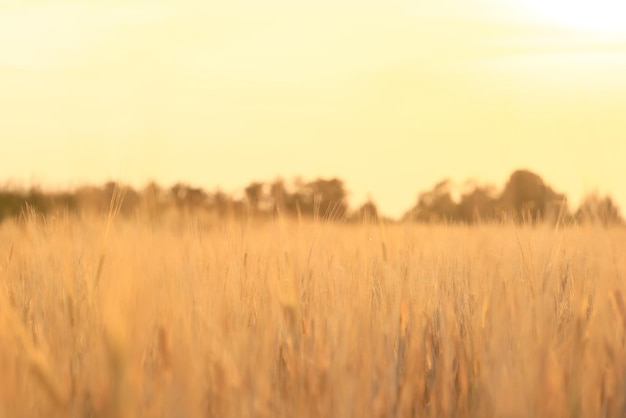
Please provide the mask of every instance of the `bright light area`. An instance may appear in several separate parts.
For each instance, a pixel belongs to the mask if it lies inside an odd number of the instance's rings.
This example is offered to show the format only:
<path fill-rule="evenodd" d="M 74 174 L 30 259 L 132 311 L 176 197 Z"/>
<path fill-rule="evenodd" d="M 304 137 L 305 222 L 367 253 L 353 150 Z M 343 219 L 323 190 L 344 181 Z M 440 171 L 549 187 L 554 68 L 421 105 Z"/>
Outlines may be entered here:
<path fill-rule="evenodd" d="M 571 27 L 605 33 L 617 33 L 626 35 L 626 2 L 620 0 L 516 0 L 521 6 L 527 9 L 541 20 L 547 23 L 570 26 Z"/>
<path fill-rule="evenodd" d="M 488 182 L 502 181 L 516 168 L 532 169 L 574 200 L 596 186 L 611 192 L 626 209 L 625 169 L 626 131 L 623 114 L 626 104 L 626 6 L 611 0 L 396 0 L 378 1 L 346 0 L 239 0 L 217 1 L 195 0 L 16 0 L 0 5 L 0 143 L 3 149 L 0 184 L 7 179 L 57 187 L 118 179 L 140 185 L 152 179 L 164 185 L 181 181 L 208 188 L 240 190 L 250 181 L 268 181 L 274 178 L 337 176 L 346 181 L 356 205 L 369 195 L 384 213 L 398 217 L 414 202 L 417 192 L 448 176 L 461 182 L 469 177 Z"/>

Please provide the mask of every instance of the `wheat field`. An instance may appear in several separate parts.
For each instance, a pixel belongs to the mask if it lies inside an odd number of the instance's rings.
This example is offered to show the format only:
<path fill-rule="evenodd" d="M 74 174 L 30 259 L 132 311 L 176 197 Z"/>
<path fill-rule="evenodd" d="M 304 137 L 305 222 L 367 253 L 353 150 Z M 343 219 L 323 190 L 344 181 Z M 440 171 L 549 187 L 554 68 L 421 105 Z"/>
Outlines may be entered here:
<path fill-rule="evenodd" d="M 626 231 L 620 228 L 489 225 L 470 227 L 362 223 L 357 225 L 301 220 L 230 220 L 208 223 L 191 218 L 156 223 L 141 217 L 125 219 L 63 216 L 45 218 L 32 214 L 0 224 L 0 417 L 618 417 L 626 413 L 625 358 Z"/>

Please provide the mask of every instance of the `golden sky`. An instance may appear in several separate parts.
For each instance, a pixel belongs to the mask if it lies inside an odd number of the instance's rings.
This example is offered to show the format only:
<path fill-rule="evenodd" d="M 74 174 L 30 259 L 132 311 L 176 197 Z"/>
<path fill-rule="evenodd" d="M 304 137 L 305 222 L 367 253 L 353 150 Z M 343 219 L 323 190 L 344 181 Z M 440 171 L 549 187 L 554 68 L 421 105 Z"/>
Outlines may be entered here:
<path fill-rule="evenodd" d="M 354 206 L 370 195 L 386 214 L 398 215 L 414 204 L 417 194 L 447 176 L 460 183 L 471 178 L 501 186 L 513 169 L 529 167 L 576 202 L 584 193 L 595 189 L 612 194 L 626 213 L 626 63 L 626 8 L 616 1 L 486 0 L 244 0 L 110 1 L 16 1 L 0 5 L 0 180 L 60 187 L 117 178 L 139 186 L 152 178 L 165 185 L 181 180 L 211 189 L 219 185 L 228 191 L 239 191 L 250 181 L 294 177 L 338 176 L 346 181 Z"/>

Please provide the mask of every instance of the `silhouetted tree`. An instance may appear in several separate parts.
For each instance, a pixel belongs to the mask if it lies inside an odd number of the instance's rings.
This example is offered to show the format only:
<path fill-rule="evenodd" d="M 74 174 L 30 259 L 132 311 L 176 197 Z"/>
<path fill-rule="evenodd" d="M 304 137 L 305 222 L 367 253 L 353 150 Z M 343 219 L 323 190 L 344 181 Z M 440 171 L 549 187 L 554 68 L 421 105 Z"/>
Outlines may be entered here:
<path fill-rule="evenodd" d="M 436 184 L 431 191 L 419 193 L 417 204 L 405 214 L 404 219 L 407 220 L 421 222 L 432 222 L 453 221 L 457 219 L 457 206 L 451 195 L 451 182 L 446 179 Z"/>
<path fill-rule="evenodd" d="M 96 205 L 92 208 L 99 212 L 109 212 L 111 202 L 115 193 L 123 193 L 123 199 L 120 209 L 120 213 L 127 215 L 135 213 L 139 206 L 140 202 L 140 195 L 130 186 L 113 181 L 109 181 L 104 184 L 101 189 L 95 188 L 88 188 L 86 191 L 92 200 L 92 205 Z"/>
<path fill-rule="evenodd" d="M 132 214 L 136 214 L 139 208 L 141 200 L 141 196 L 133 187 L 129 186 L 123 186 L 123 190 L 124 196 L 122 203 L 121 210 L 122 213 L 127 215 Z"/>
<path fill-rule="evenodd" d="M 5 190 L 0 195 L 0 221 L 11 217 L 15 217 L 19 215 L 26 202 L 25 196 L 21 193 L 17 191 L 13 190 Z"/>
<path fill-rule="evenodd" d="M 207 199 L 208 196 L 204 190 L 200 188 L 195 188 L 185 184 L 178 183 L 170 188 L 170 196 L 178 210 L 190 213 L 206 207 Z"/>
<path fill-rule="evenodd" d="M 67 213 L 75 213 L 78 207 L 77 200 L 74 194 L 69 192 L 58 192 L 60 193 L 51 194 L 50 197 L 51 207 L 55 210 L 65 211 Z"/>
<path fill-rule="evenodd" d="M 176 208 L 180 211 L 184 209 L 186 197 L 187 197 L 187 189 L 188 189 L 186 185 L 181 183 L 176 183 L 170 188 L 169 195 Z"/>
<path fill-rule="evenodd" d="M 492 220 L 496 218 L 498 213 L 498 201 L 495 190 L 491 187 L 474 185 L 472 189 L 462 194 L 458 207 L 458 214 L 459 220 L 469 223 L 474 223 L 484 221 Z"/>
<path fill-rule="evenodd" d="M 193 187 L 189 187 L 187 191 L 187 196 L 186 200 L 188 207 L 194 210 L 204 209 L 206 205 L 208 196 L 206 192 L 201 188 Z"/>
<path fill-rule="evenodd" d="M 29 191 L 25 197 L 25 201 L 31 208 L 40 213 L 45 213 L 49 210 L 51 206 L 51 202 L 48 195 L 47 197 L 42 191 L 37 188 L 32 187 Z"/>
<path fill-rule="evenodd" d="M 359 207 L 355 213 L 351 216 L 351 220 L 355 221 L 372 222 L 377 222 L 379 219 L 379 213 L 376 204 L 372 200 L 368 199 L 364 204 Z"/>
<path fill-rule="evenodd" d="M 564 195 L 556 193 L 548 186 L 544 182 L 538 175 L 527 170 L 516 170 L 510 177 L 500 197 L 500 202 L 503 208 L 509 211 L 513 214 L 516 221 L 526 221 L 533 222 L 544 219 L 549 208 L 557 206 L 564 202 Z"/>
<path fill-rule="evenodd" d="M 279 178 L 273 181 L 270 186 L 270 194 L 271 206 L 271 210 L 273 214 L 277 214 L 284 210 L 285 210 L 286 201 L 288 197 L 288 193 L 283 180 Z"/>
<path fill-rule="evenodd" d="M 260 201 L 262 197 L 263 191 L 263 183 L 253 182 L 245 188 L 245 192 L 248 203 L 254 212 L 258 211 Z"/>
<path fill-rule="evenodd" d="M 224 216 L 228 213 L 230 200 L 229 196 L 225 193 L 219 189 L 217 189 L 212 196 L 212 205 L 220 216 Z"/>
<path fill-rule="evenodd" d="M 599 223 L 605 226 L 612 225 L 620 225 L 624 224 L 624 220 L 620 213 L 620 210 L 609 196 L 602 197 L 597 194 L 599 193 L 593 193 L 586 196 L 582 201 L 574 217 L 580 222 L 585 223 Z"/>
<path fill-rule="evenodd" d="M 145 211 L 150 218 L 153 219 L 160 217 L 163 207 L 163 192 L 158 184 L 154 182 L 150 182 L 145 186 L 141 192 L 141 198 L 143 205 Z"/>
<path fill-rule="evenodd" d="M 281 213 L 293 216 L 316 216 L 328 220 L 377 220 L 381 218 L 376 206 L 372 201 L 367 201 L 348 217 L 347 193 L 342 180 L 336 178 L 307 181 L 297 177 L 288 188 L 282 179 L 276 179 L 266 188 L 262 182 L 251 182 L 245 189 L 245 199 L 236 199 L 220 190 L 208 194 L 202 189 L 179 183 L 163 191 L 154 181 L 138 192 L 131 187 L 109 182 L 101 186 L 83 186 L 72 192 L 55 193 L 45 192 L 36 188 L 0 190 L 0 221 L 8 217 L 19 216 L 26 206 L 42 214 L 63 210 L 81 212 L 85 211 L 108 212 L 114 194 L 121 189 L 124 193 L 121 210 L 122 215 L 134 214 L 141 204 L 151 218 L 170 206 L 185 214 L 198 210 L 207 210 L 220 217 L 229 216 L 242 216 L 251 208 L 259 216 Z M 561 220 L 583 222 L 596 222 L 606 225 L 625 223 L 618 208 L 610 197 L 600 197 L 595 193 L 586 197 L 574 215 L 569 212 L 565 195 L 556 192 L 537 175 L 527 170 L 517 170 L 511 174 L 501 194 L 497 197 L 493 188 L 469 183 L 457 202 L 452 196 L 452 184 L 448 179 L 438 183 L 430 190 L 419 194 L 416 205 L 406 213 L 402 219 L 423 222 L 456 222 L 475 223 L 499 218 L 504 212 L 512 214 L 516 221 Z"/>
<path fill-rule="evenodd" d="M 310 214 L 316 214 L 327 220 L 337 220 L 345 218 L 347 211 L 347 194 L 345 190 L 343 182 L 336 178 L 331 179 L 320 179 L 307 183 L 301 191 L 301 208 Z"/>

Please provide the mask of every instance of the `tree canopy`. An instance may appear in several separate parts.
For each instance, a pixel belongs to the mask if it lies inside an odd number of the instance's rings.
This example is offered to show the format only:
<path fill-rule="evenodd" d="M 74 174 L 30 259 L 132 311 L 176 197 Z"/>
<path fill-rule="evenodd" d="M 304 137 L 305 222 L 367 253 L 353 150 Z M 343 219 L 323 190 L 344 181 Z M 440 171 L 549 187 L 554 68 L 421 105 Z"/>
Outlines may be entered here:
<path fill-rule="evenodd" d="M 370 198 L 352 211 L 348 203 L 349 192 L 340 178 L 319 178 L 306 181 L 298 177 L 290 182 L 278 178 L 269 182 L 253 181 L 243 188 L 241 199 L 219 189 L 209 191 L 181 182 L 165 188 L 152 181 L 139 190 L 113 182 L 108 182 L 101 186 L 83 186 L 72 191 L 46 192 L 36 188 L 25 190 L 6 187 L 0 190 L 0 220 L 19 216 L 25 208 L 44 214 L 61 211 L 69 213 L 108 212 L 116 188 L 124 188 L 125 192 L 120 214 L 127 216 L 143 214 L 155 219 L 170 214 L 181 216 L 209 215 L 218 218 L 228 216 L 251 216 L 270 219 L 276 216 L 308 217 L 327 221 L 348 222 L 392 220 L 381 215 L 375 202 Z M 610 196 L 603 196 L 593 193 L 585 197 L 579 207 L 573 212 L 569 210 L 566 196 L 556 191 L 537 174 L 527 170 L 516 170 L 510 176 L 500 192 L 494 186 L 468 181 L 460 188 L 448 179 L 437 182 L 431 189 L 418 193 L 415 205 L 407 210 L 401 220 L 406 222 L 471 224 L 507 220 L 528 224 L 562 221 L 581 223 L 596 223 L 607 226 L 625 224 L 618 207 Z"/>

